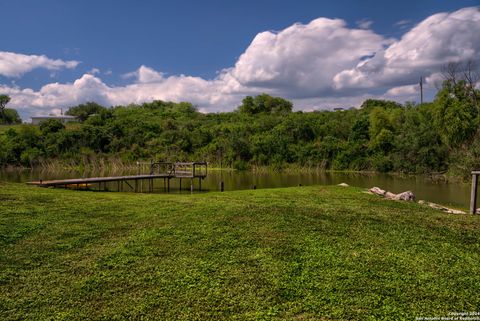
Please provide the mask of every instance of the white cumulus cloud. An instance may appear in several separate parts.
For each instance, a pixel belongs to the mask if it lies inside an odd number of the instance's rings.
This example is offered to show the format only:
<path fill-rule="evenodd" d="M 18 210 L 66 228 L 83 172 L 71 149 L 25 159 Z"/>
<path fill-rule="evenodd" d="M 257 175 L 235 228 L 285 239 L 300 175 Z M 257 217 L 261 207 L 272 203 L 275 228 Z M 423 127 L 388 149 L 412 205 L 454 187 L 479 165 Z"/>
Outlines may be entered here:
<path fill-rule="evenodd" d="M 305 25 L 301 24 L 296 24 L 277 33 L 269 32 L 264 32 L 257 35 L 244 54 L 242 54 L 231 72 L 232 76 L 241 84 L 248 87 L 252 86 L 267 89 L 272 89 L 293 97 L 310 97 L 329 94 L 333 92 L 332 81 L 333 77 L 340 71 L 355 67 L 363 57 L 372 55 L 381 50 L 389 42 L 381 36 L 370 30 L 353 29 L 348 28 L 345 21 L 338 19 L 319 18 Z"/>
<path fill-rule="evenodd" d="M 75 61 L 65 61 L 58 59 L 51 59 L 43 55 L 28 55 L 17 53 L 2 51 L 0 51 L 0 75 L 17 78 L 37 68 L 43 68 L 48 70 L 55 71 L 67 68 L 68 69 L 73 69 L 81 62 Z"/>
<path fill-rule="evenodd" d="M 480 32 L 480 13 L 479 8 L 465 8 L 452 13 L 441 13 L 430 16 L 405 34 L 400 40 L 394 42 L 387 48 L 379 52 L 373 57 L 360 63 L 354 68 L 339 72 L 334 79 L 336 88 L 369 88 L 377 86 L 394 86 L 411 84 L 418 80 L 420 76 L 428 76 L 440 70 L 441 66 L 449 62 L 458 62 L 480 59 L 480 41 L 478 41 Z"/>

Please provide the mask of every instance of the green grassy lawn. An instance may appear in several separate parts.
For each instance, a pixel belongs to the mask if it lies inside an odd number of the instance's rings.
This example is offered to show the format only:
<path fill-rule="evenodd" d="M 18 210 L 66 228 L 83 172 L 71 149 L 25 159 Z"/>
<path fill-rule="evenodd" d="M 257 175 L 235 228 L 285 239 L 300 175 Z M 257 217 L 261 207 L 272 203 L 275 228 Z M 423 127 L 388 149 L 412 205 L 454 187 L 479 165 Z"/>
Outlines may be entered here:
<path fill-rule="evenodd" d="M 44 189 L 0 182 L 0 319 L 65 319 L 226 320 L 413 320 L 417 317 L 447 316 L 449 312 L 480 311 L 480 216 L 444 214 L 417 204 L 389 201 L 363 193 L 361 189 L 320 186 L 177 195 L 110 193 Z"/>

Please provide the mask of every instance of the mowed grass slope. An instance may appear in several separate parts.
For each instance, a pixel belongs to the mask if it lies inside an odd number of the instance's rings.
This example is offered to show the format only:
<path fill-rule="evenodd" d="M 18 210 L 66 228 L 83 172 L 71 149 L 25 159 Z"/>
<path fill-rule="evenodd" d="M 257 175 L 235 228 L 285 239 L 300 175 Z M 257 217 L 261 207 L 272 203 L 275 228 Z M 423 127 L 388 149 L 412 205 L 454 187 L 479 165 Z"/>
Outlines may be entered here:
<path fill-rule="evenodd" d="M 363 193 L 361 189 L 322 186 L 196 194 L 168 195 L 87 192 L 44 189 L 0 182 L 0 319 L 75 319 L 218 320 L 232 319 L 241 320 L 412 320 L 421 316 L 446 316 L 449 312 L 480 311 L 480 217 L 466 215 L 448 215 L 416 204 L 388 201 Z"/>

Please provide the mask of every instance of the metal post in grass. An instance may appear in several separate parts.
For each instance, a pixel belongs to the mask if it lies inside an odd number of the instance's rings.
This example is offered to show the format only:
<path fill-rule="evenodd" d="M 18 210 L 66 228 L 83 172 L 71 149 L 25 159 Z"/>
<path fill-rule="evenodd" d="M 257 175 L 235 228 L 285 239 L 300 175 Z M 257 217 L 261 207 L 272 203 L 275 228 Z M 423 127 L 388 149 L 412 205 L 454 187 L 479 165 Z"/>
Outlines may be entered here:
<path fill-rule="evenodd" d="M 224 190 L 224 183 L 222 180 L 220 183 L 220 191 L 223 192 Z"/>
<path fill-rule="evenodd" d="M 472 176 L 472 183 L 471 192 L 470 209 L 470 213 L 472 214 L 476 214 L 477 204 L 477 198 L 478 180 L 478 176 L 480 173 L 480 171 L 473 171 L 471 172 Z"/>

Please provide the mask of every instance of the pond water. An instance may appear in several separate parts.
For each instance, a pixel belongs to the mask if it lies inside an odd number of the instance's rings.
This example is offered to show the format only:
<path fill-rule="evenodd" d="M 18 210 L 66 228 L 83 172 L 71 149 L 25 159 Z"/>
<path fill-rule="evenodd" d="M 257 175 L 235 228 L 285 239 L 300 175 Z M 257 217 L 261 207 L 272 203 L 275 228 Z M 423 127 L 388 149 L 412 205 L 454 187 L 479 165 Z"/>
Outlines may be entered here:
<path fill-rule="evenodd" d="M 375 186 L 397 193 L 409 190 L 415 194 L 416 198 L 467 209 L 469 205 L 470 191 L 470 184 L 438 182 L 422 176 L 403 176 L 373 173 L 310 172 L 290 173 L 210 170 L 206 178 L 202 183 L 202 191 L 218 191 L 220 182 L 223 181 L 225 190 L 251 189 L 254 185 L 257 189 L 265 188 L 288 187 L 302 185 L 334 185 L 344 182 L 352 186 L 369 188 Z M 25 182 L 32 180 L 40 180 L 104 176 L 117 175 L 129 175 L 136 174 L 135 172 L 107 173 L 51 172 L 36 170 L 2 170 L 0 174 L 0 181 Z M 188 193 L 190 188 L 190 179 L 182 179 L 182 190 L 179 190 L 179 179 L 171 179 L 170 193 Z M 154 192 L 164 192 L 163 180 L 156 180 Z M 199 189 L 197 178 L 194 182 L 195 189 Z M 110 188 L 117 189 L 115 182 Z"/>

